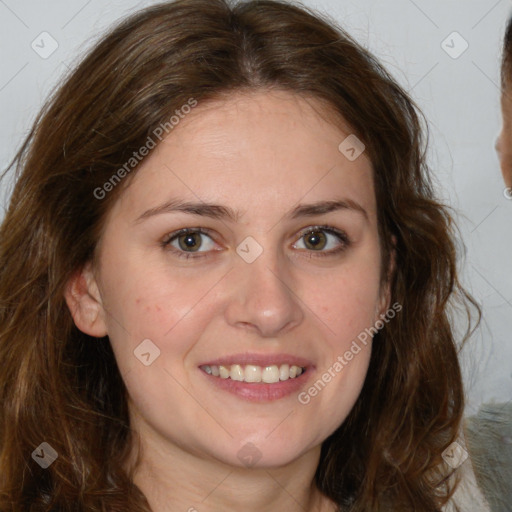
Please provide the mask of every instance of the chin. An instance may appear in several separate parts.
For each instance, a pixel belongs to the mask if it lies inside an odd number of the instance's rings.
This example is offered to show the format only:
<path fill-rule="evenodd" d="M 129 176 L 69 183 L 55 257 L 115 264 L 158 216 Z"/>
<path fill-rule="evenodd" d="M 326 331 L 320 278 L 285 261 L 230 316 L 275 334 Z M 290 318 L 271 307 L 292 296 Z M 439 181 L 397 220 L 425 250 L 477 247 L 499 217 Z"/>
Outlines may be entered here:
<path fill-rule="evenodd" d="M 288 436 L 287 440 L 281 437 L 277 437 L 273 440 L 267 439 L 263 436 L 259 439 L 244 439 L 236 442 L 235 450 L 233 451 L 233 445 L 228 453 L 224 453 L 221 459 L 229 465 L 241 468 L 262 469 L 268 469 L 284 467 L 292 463 L 310 451 L 315 446 L 306 444 L 303 440 L 296 440 L 294 443 Z M 320 451 L 320 443 L 317 450 Z"/>

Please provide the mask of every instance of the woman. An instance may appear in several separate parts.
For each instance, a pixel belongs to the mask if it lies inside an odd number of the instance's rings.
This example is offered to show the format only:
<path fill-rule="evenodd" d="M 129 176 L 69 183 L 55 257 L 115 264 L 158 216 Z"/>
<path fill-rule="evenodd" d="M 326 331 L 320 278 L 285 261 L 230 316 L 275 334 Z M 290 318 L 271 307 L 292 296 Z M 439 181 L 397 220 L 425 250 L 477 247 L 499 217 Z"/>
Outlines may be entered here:
<path fill-rule="evenodd" d="M 492 402 L 482 404 L 477 414 L 465 420 L 464 427 L 468 450 L 470 452 L 477 480 L 492 511 L 508 510 L 512 501 L 512 401 L 501 403 Z M 512 199 L 512 105 L 511 94 L 512 72 L 512 17 L 508 21 L 505 33 L 501 64 L 501 91 L 502 129 L 497 141 L 496 145 L 505 186 L 503 192 L 505 199 Z"/>
<path fill-rule="evenodd" d="M 447 209 L 435 200 L 426 161 L 421 125 L 414 104 L 374 58 L 340 29 L 307 10 L 272 0 L 229 5 L 224 0 L 180 0 L 145 9 L 114 28 L 87 56 L 46 105 L 17 156 L 18 179 L 2 229 L 0 250 L 1 336 L 0 510 L 208 511 L 213 510 L 393 510 L 440 511 L 448 503 L 458 477 L 453 456 L 463 410 L 463 394 L 456 342 L 449 320 L 451 301 L 470 309 L 471 300 L 458 283 L 452 221 Z"/>
<path fill-rule="evenodd" d="M 497 151 L 500 158 L 500 165 L 506 187 L 504 194 L 508 199 L 512 199 L 512 163 L 511 159 L 512 153 L 512 100 L 511 96 L 512 56 L 512 18 L 507 23 L 503 44 L 503 49 L 501 71 L 501 107 L 503 124 L 502 129 L 497 141 L 496 146 Z"/>

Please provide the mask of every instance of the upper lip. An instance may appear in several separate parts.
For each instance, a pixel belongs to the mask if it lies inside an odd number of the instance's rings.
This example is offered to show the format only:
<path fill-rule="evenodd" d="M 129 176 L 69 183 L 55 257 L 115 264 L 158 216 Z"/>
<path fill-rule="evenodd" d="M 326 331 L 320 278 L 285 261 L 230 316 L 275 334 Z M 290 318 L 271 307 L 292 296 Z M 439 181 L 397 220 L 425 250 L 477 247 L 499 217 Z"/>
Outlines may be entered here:
<path fill-rule="evenodd" d="M 242 354 L 236 354 L 228 355 L 203 363 L 198 366 L 214 366 L 238 364 L 243 365 L 252 365 L 266 367 L 265 366 L 286 364 L 299 366 L 304 368 L 313 366 L 312 362 L 305 358 L 289 354 L 282 354 L 284 353 L 274 354 L 240 353 Z"/>

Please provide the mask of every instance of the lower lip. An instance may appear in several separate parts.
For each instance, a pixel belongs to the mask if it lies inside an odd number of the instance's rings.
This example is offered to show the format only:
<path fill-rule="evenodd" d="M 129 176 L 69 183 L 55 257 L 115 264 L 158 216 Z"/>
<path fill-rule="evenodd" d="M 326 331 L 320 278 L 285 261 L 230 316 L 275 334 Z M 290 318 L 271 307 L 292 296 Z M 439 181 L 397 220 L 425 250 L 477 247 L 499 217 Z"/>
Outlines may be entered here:
<path fill-rule="evenodd" d="M 257 402 L 268 402 L 284 398 L 298 392 L 303 386 L 312 373 L 311 369 L 309 369 L 298 377 L 275 383 L 250 383 L 217 377 L 210 375 L 199 369 L 199 370 L 208 380 L 212 384 L 223 390 L 231 393 L 245 400 Z"/>

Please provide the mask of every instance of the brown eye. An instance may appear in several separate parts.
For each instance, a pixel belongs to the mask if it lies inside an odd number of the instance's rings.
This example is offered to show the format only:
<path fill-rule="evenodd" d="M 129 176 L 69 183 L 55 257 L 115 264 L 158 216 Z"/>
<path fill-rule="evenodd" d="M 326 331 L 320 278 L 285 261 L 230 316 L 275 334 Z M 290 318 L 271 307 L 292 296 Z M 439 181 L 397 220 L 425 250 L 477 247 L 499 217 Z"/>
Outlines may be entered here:
<path fill-rule="evenodd" d="M 327 242 L 327 238 L 324 232 L 318 231 L 312 231 L 303 236 L 305 245 L 308 249 L 315 250 L 320 250 L 326 247 Z"/>
<path fill-rule="evenodd" d="M 313 226 L 303 231 L 297 241 L 293 246 L 295 249 L 299 249 L 311 253 L 317 253 L 318 256 L 333 256 L 347 249 L 352 244 L 346 233 L 336 228 L 325 226 Z"/>
<path fill-rule="evenodd" d="M 162 242 L 162 246 L 170 250 L 179 256 L 183 256 L 190 255 L 194 253 L 199 253 L 196 255 L 205 255 L 216 249 L 215 248 L 215 243 L 211 236 L 208 233 L 201 229 L 184 228 L 184 229 L 171 234 Z"/>
<path fill-rule="evenodd" d="M 188 233 L 183 235 L 182 235 L 177 238 L 180 249 L 184 251 L 190 251 L 194 252 L 198 250 L 202 245 L 201 234 L 199 233 Z"/>

